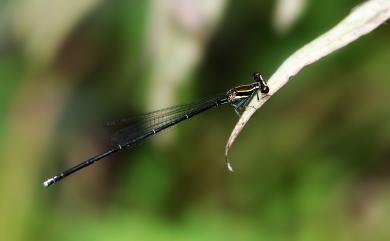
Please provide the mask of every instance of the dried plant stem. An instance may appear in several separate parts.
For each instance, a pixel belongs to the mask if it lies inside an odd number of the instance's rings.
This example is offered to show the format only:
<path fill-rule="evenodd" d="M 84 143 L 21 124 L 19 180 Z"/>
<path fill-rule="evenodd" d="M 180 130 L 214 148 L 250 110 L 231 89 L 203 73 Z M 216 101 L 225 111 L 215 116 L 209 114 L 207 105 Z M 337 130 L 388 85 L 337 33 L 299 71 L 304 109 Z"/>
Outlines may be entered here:
<path fill-rule="evenodd" d="M 354 8 L 350 14 L 338 24 L 327 32 L 312 41 L 297 51 L 284 61 L 284 62 L 271 77 L 268 82 L 270 89 L 270 93 L 259 100 L 253 98 L 250 103 L 249 106 L 254 108 L 247 108 L 237 123 L 230 136 L 225 148 L 225 158 L 227 159 L 232 145 L 243 128 L 253 114 L 281 88 L 288 82 L 291 77 L 295 75 L 306 66 L 343 47 L 364 35 L 372 31 L 390 18 L 390 0 L 370 0 Z"/>

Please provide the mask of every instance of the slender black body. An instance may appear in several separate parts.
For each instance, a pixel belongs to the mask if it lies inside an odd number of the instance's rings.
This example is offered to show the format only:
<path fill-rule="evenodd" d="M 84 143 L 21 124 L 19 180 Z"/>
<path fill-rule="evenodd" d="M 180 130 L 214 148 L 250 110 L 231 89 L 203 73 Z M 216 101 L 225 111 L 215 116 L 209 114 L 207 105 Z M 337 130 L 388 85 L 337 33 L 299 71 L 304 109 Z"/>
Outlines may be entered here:
<path fill-rule="evenodd" d="M 269 91 L 268 87 L 259 73 L 254 73 L 253 77 L 256 82 L 252 84 L 242 85 L 231 89 L 225 94 L 215 97 L 202 100 L 198 103 L 169 108 L 154 112 L 135 118 L 130 118 L 123 121 L 113 122 L 109 125 L 125 124 L 129 122 L 128 126 L 117 132 L 118 140 L 114 148 L 110 149 L 105 152 L 95 156 L 75 166 L 70 168 L 55 176 L 47 180 L 42 184 L 46 187 L 58 182 L 64 178 L 104 158 L 131 146 L 185 120 L 189 119 L 198 114 L 215 107 L 228 103 L 232 104 L 237 114 L 239 114 L 238 111 L 246 106 L 253 95 L 258 94 L 259 89 L 261 93 L 267 94 Z M 140 123 L 140 121 L 145 121 L 146 124 Z"/>

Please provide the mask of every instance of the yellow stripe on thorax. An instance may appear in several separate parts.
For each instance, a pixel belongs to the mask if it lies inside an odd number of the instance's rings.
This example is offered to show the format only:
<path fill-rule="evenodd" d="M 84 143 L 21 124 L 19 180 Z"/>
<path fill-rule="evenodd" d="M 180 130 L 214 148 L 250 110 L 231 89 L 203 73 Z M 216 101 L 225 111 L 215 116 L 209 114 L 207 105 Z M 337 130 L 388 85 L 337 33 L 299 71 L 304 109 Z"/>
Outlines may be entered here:
<path fill-rule="evenodd" d="M 251 84 L 244 84 L 246 85 L 241 85 L 234 88 L 234 92 L 235 91 L 239 93 L 248 93 L 252 92 L 257 88 Z"/>

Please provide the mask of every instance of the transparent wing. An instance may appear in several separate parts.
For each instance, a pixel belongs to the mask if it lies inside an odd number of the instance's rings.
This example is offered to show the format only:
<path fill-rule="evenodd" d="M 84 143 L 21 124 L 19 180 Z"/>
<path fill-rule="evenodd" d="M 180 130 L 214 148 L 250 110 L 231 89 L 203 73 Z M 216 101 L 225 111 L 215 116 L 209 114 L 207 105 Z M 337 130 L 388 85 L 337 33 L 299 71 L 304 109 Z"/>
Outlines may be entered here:
<path fill-rule="evenodd" d="M 106 126 L 115 127 L 121 127 L 112 137 L 112 143 L 115 145 L 122 145 L 122 146 L 136 138 L 150 132 L 154 129 L 161 127 L 182 117 L 188 114 L 204 108 L 210 106 L 216 105 L 221 99 L 226 98 L 226 94 L 222 94 L 213 97 L 205 98 L 197 102 L 189 104 L 177 106 L 166 108 L 148 113 L 143 115 L 139 115 L 110 122 L 106 124 Z"/>

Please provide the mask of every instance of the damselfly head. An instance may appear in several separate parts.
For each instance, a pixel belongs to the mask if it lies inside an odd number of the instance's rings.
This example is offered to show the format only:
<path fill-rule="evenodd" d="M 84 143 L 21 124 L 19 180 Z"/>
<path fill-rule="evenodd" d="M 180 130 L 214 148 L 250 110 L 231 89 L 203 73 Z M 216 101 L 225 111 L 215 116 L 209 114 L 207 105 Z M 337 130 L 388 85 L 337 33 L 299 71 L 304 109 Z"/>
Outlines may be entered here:
<path fill-rule="evenodd" d="M 258 82 L 262 80 L 263 80 L 263 79 L 262 75 L 258 72 L 254 72 L 252 75 L 254 80 Z"/>
<path fill-rule="evenodd" d="M 269 92 L 269 88 L 266 82 L 262 76 L 259 72 L 255 72 L 254 74 L 253 72 L 253 78 L 259 85 L 260 92 L 263 93 L 267 94 Z"/>

